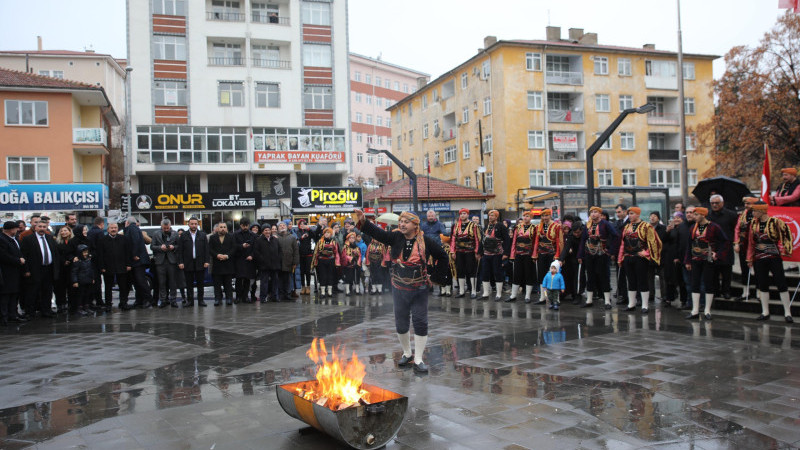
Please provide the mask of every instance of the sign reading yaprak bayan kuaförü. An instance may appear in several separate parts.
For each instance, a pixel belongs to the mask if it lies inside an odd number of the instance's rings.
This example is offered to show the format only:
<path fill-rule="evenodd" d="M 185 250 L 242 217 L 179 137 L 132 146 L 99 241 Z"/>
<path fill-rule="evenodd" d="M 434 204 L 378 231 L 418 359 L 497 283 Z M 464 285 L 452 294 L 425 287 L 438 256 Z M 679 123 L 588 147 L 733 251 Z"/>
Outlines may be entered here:
<path fill-rule="evenodd" d="M 346 187 L 293 187 L 291 191 L 292 209 L 302 209 L 311 208 L 319 210 L 344 209 L 348 209 L 361 208 L 363 201 L 362 192 L 362 188 Z"/>
<path fill-rule="evenodd" d="M 144 212 L 151 211 L 206 210 L 252 210 L 260 208 L 262 204 L 261 192 L 238 192 L 236 193 L 193 193 L 131 194 L 133 201 L 131 205 L 131 210 Z M 128 195 L 122 195 L 121 207 L 123 211 L 127 209 Z"/>

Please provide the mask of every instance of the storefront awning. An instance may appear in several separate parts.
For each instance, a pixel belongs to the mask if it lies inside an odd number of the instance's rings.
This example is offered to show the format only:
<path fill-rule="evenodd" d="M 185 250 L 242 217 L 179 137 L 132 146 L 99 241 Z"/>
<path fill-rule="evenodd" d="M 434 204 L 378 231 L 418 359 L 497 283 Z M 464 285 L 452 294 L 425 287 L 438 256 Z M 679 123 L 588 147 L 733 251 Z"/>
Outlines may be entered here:
<path fill-rule="evenodd" d="M 315 213 L 320 214 L 335 213 L 351 213 L 355 210 L 352 208 L 342 207 L 344 208 L 327 208 L 323 209 L 317 208 L 295 208 L 293 211 L 294 214 L 300 214 Z"/>

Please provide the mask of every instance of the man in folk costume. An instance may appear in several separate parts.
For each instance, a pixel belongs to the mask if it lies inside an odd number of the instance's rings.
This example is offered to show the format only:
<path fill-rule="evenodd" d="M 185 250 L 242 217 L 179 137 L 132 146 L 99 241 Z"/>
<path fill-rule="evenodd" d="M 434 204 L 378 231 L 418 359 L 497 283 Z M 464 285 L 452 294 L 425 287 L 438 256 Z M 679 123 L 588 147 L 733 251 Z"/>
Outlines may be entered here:
<path fill-rule="evenodd" d="M 782 206 L 800 206 L 800 181 L 797 176 L 798 172 L 796 168 L 783 168 L 781 171 L 783 182 L 778 188 L 775 194 L 770 196 L 771 205 Z"/>
<path fill-rule="evenodd" d="M 344 247 L 342 250 L 340 258 L 341 266 L 343 269 L 343 276 L 345 287 L 345 296 L 351 296 L 351 286 L 354 286 L 354 290 L 356 294 L 361 294 L 360 283 L 357 282 L 357 273 L 358 269 L 361 265 L 361 253 L 360 249 L 356 243 L 356 233 L 352 232 L 347 234 Z"/>
<path fill-rule="evenodd" d="M 515 301 L 520 287 L 525 285 L 525 302 L 530 304 L 533 290 L 538 281 L 535 263 L 532 257 L 535 238 L 535 225 L 530 222 L 533 216 L 533 211 L 525 211 L 523 214 L 523 220 L 514 227 L 510 255 L 510 259 L 513 263 L 513 272 L 512 289 L 510 295 L 505 301 L 510 302 Z"/>
<path fill-rule="evenodd" d="M 477 264 L 480 258 L 480 230 L 479 226 L 469 219 L 469 210 L 462 208 L 459 212 L 459 219 L 453 226 L 451 233 L 451 255 L 454 253 L 457 270 L 457 274 L 459 289 L 459 294 L 455 297 L 464 297 L 466 289 L 467 276 L 471 278 L 472 298 L 477 298 Z"/>
<path fill-rule="evenodd" d="M 628 209 L 628 222 L 622 230 L 622 241 L 618 253 L 618 261 L 623 266 L 627 279 L 628 306 L 624 311 L 636 311 L 636 296 L 637 292 L 641 295 L 642 301 L 641 314 L 647 314 L 649 310 L 649 296 L 648 267 L 651 261 L 656 264 L 660 263 L 662 244 L 651 224 L 640 219 L 641 210 L 639 207 L 633 206 Z"/>
<path fill-rule="evenodd" d="M 552 261 L 558 261 L 562 251 L 564 242 L 563 231 L 560 223 L 552 221 L 552 210 L 548 208 L 541 210 L 541 221 L 535 228 L 535 239 L 532 257 L 536 263 L 538 280 L 543 280 L 545 276 L 549 271 Z M 537 304 L 545 304 L 546 300 L 543 291 Z"/>
<path fill-rule="evenodd" d="M 790 307 L 790 298 L 784 273 L 782 256 L 791 256 L 793 248 L 793 236 L 788 226 L 780 219 L 768 216 L 767 211 L 768 204 L 761 202 L 757 202 L 752 205 L 753 217 L 750 228 L 747 261 L 748 266 L 755 269 L 758 297 L 762 306 L 762 314 L 755 320 L 768 320 L 770 316 L 769 307 L 769 273 L 771 272 L 775 285 L 778 289 L 781 302 L 784 308 L 785 322 L 793 323 Z"/>
<path fill-rule="evenodd" d="M 386 279 L 387 274 L 386 269 L 382 264 L 387 250 L 386 246 L 376 239 L 372 239 L 367 249 L 366 261 L 368 265 L 370 276 L 370 294 L 379 294 L 383 293 L 383 286 L 387 280 Z"/>
<path fill-rule="evenodd" d="M 706 287 L 704 319 L 713 320 L 710 313 L 714 295 L 712 288 L 714 279 L 714 267 L 715 261 L 726 256 L 724 253 L 727 247 L 728 239 L 720 226 L 707 220 L 708 208 L 698 207 L 694 209 L 695 223 L 690 233 L 690 244 L 684 259 L 687 268 L 690 272 L 692 287 L 692 312 L 685 317 L 690 320 L 699 318 L 701 282 Z"/>
<path fill-rule="evenodd" d="M 428 287 L 430 282 L 427 262 L 431 257 L 437 265 L 447 262 L 448 256 L 439 244 L 432 239 L 424 235 L 419 226 L 420 220 L 416 214 L 404 211 L 400 216 L 398 231 L 388 232 L 365 220 L 363 211 L 356 209 L 353 214 L 358 230 L 391 247 L 391 268 L 392 290 L 397 333 L 403 350 L 403 354 L 397 366 L 407 366 L 413 362 L 413 370 L 418 373 L 428 373 L 428 366 L 422 361 L 428 334 Z M 413 320 L 415 352 L 411 352 L 409 329 Z M 443 282 L 443 277 L 433 269 L 433 281 L 437 283 Z M 441 269 L 447 266 L 439 265 Z"/>
<path fill-rule="evenodd" d="M 448 254 L 448 260 L 446 263 L 442 262 L 437 263 L 448 266 L 440 269 L 437 266 L 437 272 L 442 273 L 445 277 L 440 286 L 440 294 L 443 296 L 447 295 L 448 296 L 452 295 L 452 290 L 453 281 L 456 277 L 457 272 L 456 271 L 455 260 L 451 253 L 450 243 L 451 239 L 450 237 L 440 233 L 440 238 L 443 250 Z"/>
<path fill-rule="evenodd" d="M 753 218 L 752 205 L 760 200 L 755 197 L 743 197 L 743 201 L 745 209 L 740 213 L 734 233 L 733 246 L 735 252 L 738 253 L 741 272 L 741 284 L 746 287 L 749 283 L 749 277 L 751 270 L 748 266 L 747 259 L 747 255 L 749 247 L 749 242 L 750 224 Z M 749 293 L 743 292 L 741 299 L 747 298 Z"/>
<path fill-rule="evenodd" d="M 333 236 L 333 229 L 329 228 L 325 228 L 322 237 L 316 245 L 312 260 L 312 268 L 316 268 L 318 283 L 320 286 L 320 297 L 324 297 L 327 293 L 328 298 L 333 296 L 333 286 L 337 281 L 338 277 L 337 273 L 337 269 L 340 265 L 340 251 L 338 243 Z"/>
<path fill-rule="evenodd" d="M 481 250 L 482 252 L 482 260 L 480 270 L 480 275 L 482 282 L 482 297 L 487 300 L 491 292 L 491 278 L 494 277 L 496 293 L 495 301 L 500 301 L 502 296 L 502 289 L 504 280 L 503 261 L 508 258 L 507 247 L 508 235 L 508 231 L 503 223 L 499 221 L 499 212 L 496 210 L 491 210 L 488 214 L 489 219 L 483 234 Z"/>
<path fill-rule="evenodd" d="M 602 218 L 602 208 L 594 206 L 589 209 L 590 218 L 583 232 L 579 249 L 578 262 L 584 264 L 587 276 L 587 292 L 593 293 L 599 290 L 603 292 L 605 309 L 611 309 L 610 264 L 616 252 L 615 246 L 619 235 L 615 227 L 609 222 Z M 593 302 L 593 295 L 587 295 L 587 299 L 583 307 L 591 307 Z"/>

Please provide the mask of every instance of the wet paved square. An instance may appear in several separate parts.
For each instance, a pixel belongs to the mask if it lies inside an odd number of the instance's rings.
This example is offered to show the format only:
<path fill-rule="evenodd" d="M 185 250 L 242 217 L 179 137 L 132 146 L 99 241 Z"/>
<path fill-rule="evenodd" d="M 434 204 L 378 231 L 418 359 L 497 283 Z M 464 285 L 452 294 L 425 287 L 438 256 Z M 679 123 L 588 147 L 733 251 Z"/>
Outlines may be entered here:
<path fill-rule="evenodd" d="M 432 369 L 428 376 L 418 376 L 395 365 L 400 356 L 389 295 L 342 297 L 320 302 L 250 304 L 188 309 L 139 310 L 74 320 L 41 320 L 1 331 L 0 363 L 0 448 L 214 449 L 279 448 L 325 449 L 341 448 L 334 440 L 317 432 L 299 432 L 308 426 L 283 412 L 274 393 L 277 385 L 312 378 L 312 363 L 304 354 L 315 336 L 357 352 L 368 371 L 365 381 L 409 397 L 408 411 L 396 439 L 386 446 L 392 449 L 543 449 L 638 449 L 798 448 L 800 444 L 800 330 L 782 322 L 756 323 L 751 315 L 717 312 L 712 322 L 687 322 L 680 310 L 653 308 L 648 316 L 567 305 L 557 314 L 539 306 L 430 297 L 430 339 L 425 357 Z"/>

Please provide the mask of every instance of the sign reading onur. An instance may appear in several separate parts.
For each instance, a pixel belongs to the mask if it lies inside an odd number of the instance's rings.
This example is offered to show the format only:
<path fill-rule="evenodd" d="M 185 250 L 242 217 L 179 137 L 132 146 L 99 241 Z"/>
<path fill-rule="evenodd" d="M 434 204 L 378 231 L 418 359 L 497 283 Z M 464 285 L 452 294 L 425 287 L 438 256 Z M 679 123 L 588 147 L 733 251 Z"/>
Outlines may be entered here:
<path fill-rule="evenodd" d="M 277 162 L 292 163 L 345 163 L 345 152 L 339 151 L 328 151 L 324 152 L 320 151 L 254 151 L 254 163 L 273 163 Z"/>
<path fill-rule="evenodd" d="M 105 185 L 101 184 L 37 184 L 33 185 L 7 185 L 0 188 L 0 210 L 10 211 L 53 210 L 73 211 L 78 210 L 100 210 L 105 208 Z"/>
<path fill-rule="evenodd" d="M 261 192 L 239 192 L 237 193 L 200 193 L 148 194 L 132 194 L 133 200 L 130 210 L 143 212 L 185 210 L 234 210 L 239 209 L 252 210 L 262 208 Z M 128 207 L 128 194 L 122 194 L 121 208 L 124 212 Z"/>
<path fill-rule="evenodd" d="M 293 209 L 312 208 L 321 210 L 330 209 L 349 209 L 360 208 L 362 205 L 362 189 L 353 187 L 293 187 L 291 190 L 291 205 Z"/>
<path fill-rule="evenodd" d="M 578 139 L 576 133 L 553 133 L 553 150 L 563 152 L 574 152 L 578 151 Z"/>

